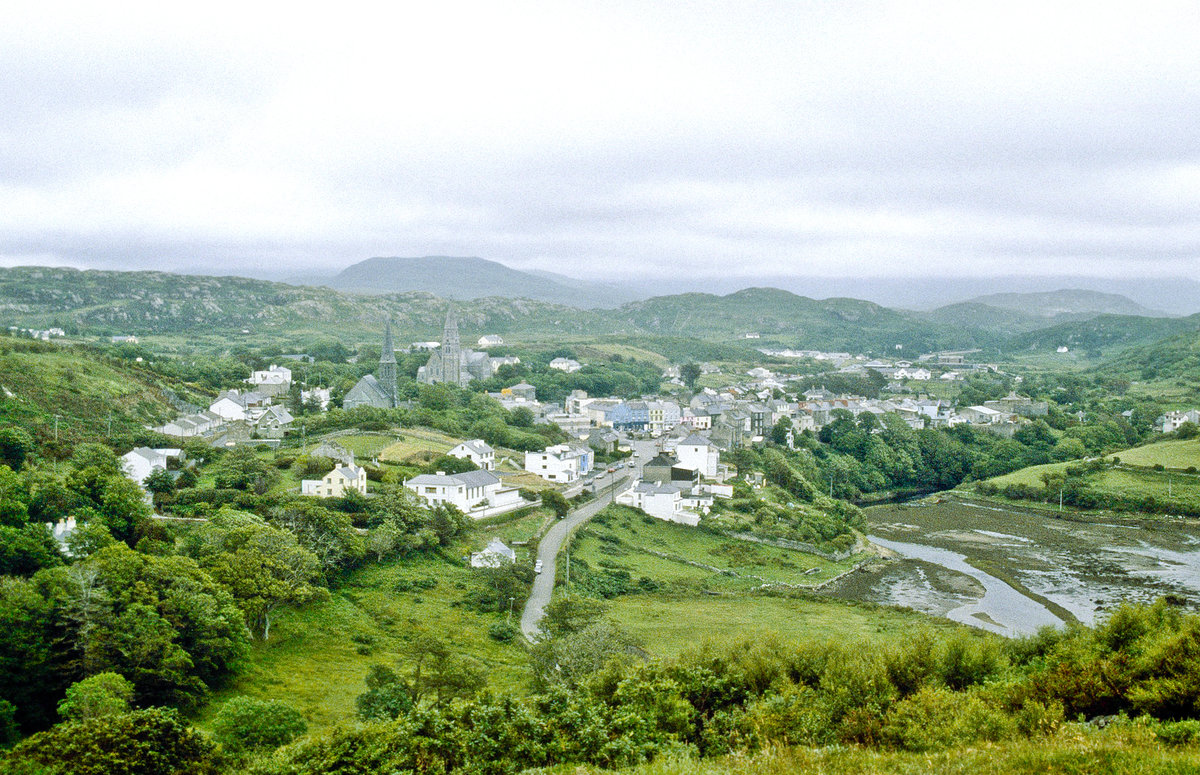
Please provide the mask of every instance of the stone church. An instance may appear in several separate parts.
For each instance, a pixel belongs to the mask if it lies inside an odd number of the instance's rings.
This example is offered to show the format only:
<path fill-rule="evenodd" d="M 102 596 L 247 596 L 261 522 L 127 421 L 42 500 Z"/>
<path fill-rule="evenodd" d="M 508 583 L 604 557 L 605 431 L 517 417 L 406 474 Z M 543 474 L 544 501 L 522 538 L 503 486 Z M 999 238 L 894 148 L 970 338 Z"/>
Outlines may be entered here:
<path fill-rule="evenodd" d="M 487 353 L 462 348 L 455 315 L 452 310 L 447 313 L 441 346 L 437 352 L 433 353 L 426 365 L 418 369 L 417 381 L 425 384 L 450 383 L 465 387 L 472 379 L 488 379 L 494 372 L 493 362 Z"/>
<path fill-rule="evenodd" d="M 361 378 L 343 399 L 343 408 L 350 409 L 361 406 L 368 406 L 378 408 L 393 408 L 397 406 L 397 365 L 390 320 L 386 324 L 384 341 L 379 364 L 375 374 L 369 374 Z"/>

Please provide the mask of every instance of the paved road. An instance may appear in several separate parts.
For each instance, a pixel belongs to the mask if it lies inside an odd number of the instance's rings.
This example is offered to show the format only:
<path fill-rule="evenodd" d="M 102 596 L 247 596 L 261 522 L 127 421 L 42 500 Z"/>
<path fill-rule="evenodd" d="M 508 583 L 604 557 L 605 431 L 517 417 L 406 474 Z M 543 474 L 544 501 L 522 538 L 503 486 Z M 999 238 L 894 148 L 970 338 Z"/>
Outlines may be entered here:
<path fill-rule="evenodd" d="M 526 638 L 531 640 L 540 634 L 539 623 L 544 613 L 544 608 L 551 601 L 556 575 L 556 559 L 565 539 L 575 527 L 588 521 L 612 501 L 614 491 L 618 493 L 627 486 L 629 475 L 627 471 L 616 472 L 614 482 L 609 486 L 609 474 L 597 480 L 597 484 L 608 485 L 597 491 L 597 497 L 570 513 L 551 527 L 539 543 L 537 558 L 543 563 L 542 572 L 535 577 L 530 596 L 521 615 L 521 629 Z"/>

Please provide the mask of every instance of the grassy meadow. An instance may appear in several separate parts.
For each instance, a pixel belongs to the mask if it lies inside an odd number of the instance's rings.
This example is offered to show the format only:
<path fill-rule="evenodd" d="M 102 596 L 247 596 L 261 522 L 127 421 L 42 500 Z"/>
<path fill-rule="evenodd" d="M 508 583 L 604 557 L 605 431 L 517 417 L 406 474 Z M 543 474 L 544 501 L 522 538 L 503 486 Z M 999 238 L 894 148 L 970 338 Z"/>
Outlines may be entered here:
<path fill-rule="evenodd" d="M 808 553 L 730 538 L 722 535 L 645 516 L 631 509 L 611 508 L 579 532 L 571 545 L 574 558 L 586 560 L 591 567 L 627 571 L 634 577 L 647 576 L 657 581 L 672 582 L 680 589 L 749 589 L 772 583 L 810 588 L 854 566 L 854 559 L 836 562 Z"/>
<path fill-rule="evenodd" d="M 831 600 L 806 595 L 744 592 L 740 594 L 707 595 L 700 593 L 688 595 L 652 594 L 622 596 L 609 601 L 609 617 L 640 640 L 644 648 L 654 657 L 674 657 L 707 642 L 719 645 L 766 639 L 877 643 L 906 640 L 917 627 L 953 628 L 961 625 L 905 610 Z"/>
<path fill-rule="evenodd" d="M 1190 467 L 1200 468 L 1200 439 L 1191 439 L 1187 440 L 1170 440 L 1128 449 L 1111 455 L 1106 459 L 1119 458 L 1121 463 L 1125 465 L 1141 467 L 1152 467 L 1159 464 L 1168 469 L 1184 470 Z"/>
<path fill-rule="evenodd" d="M 405 646 L 422 634 L 437 635 L 454 644 L 455 650 L 478 661 L 486 669 L 491 689 L 523 693 L 529 678 L 524 647 L 519 640 L 501 644 L 488 636 L 488 626 L 504 620 L 504 614 L 483 614 L 462 603 L 479 578 L 469 567 L 436 556 L 369 565 L 351 574 L 337 590 L 302 607 L 280 611 L 268 642 L 257 641 L 229 684 L 211 696 L 208 703 L 197 712 L 197 723 L 204 727 L 220 704 L 234 695 L 286 701 L 300 711 L 315 732 L 355 718 L 355 698 L 365 690 L 364 680 L 372 664 L 395 666 L 403 657 Z"/>

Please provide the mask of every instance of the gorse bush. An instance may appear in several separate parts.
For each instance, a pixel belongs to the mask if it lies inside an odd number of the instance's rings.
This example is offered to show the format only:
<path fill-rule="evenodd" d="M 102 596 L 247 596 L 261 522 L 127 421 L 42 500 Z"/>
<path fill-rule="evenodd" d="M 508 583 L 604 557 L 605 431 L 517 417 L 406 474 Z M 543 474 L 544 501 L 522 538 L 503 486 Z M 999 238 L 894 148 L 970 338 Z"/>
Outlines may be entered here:
<path fill-rule="evenodd" d="M 786 643 L 769 636 L 718 647 L 703 646 L 672 661 L 649 661 L 613 624 L 593 616 L 560 616 L 566 624 L 533 649 L 539 692 L 527 700 L 464 693 L 450 703 L 404 692 L 405 676 L 385 668 L 374 670 L 359 704 L 362 718 L 396 719 L 388 724 L 332 732 L 289 747 L 261 767 L 263 773 L 342 773 L 378 771 L 515 773 L 528 768 L 580 764 L 619 769 L 660 757 L 712 756 L 779 746 L 860 746 L 926 753 L 979 744 L 1008 745 L 1055 735 L 1068 718 L 1144 713 L 1161 720 L 1129 725 L 1144 741 L 1185 745 L 1199 734 L 1196 682 L 1200 677 L 1200 618 L 1163 603 L 1121 608 L 1095 629 L 1081 627 L 1009 641 L 971 630 L 917 630 L 907 644 L 881 649 L 872 644 Z"/>

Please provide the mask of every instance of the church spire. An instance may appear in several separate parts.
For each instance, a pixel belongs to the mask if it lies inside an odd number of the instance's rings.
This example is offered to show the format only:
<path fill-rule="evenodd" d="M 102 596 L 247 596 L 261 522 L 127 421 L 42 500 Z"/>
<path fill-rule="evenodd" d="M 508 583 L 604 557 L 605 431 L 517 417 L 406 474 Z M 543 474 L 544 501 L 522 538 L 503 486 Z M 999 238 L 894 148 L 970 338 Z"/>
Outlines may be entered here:
<path fill-rule="evenodd" d="M 388 398 L 391 407 L 396 407 L 398 398 L 397 371 L 397 364 L 395 356 L 395 350 L 389 316 L 386 323 L 384 340 L 377 375 L 379 385 Z"/>
<path fill-rule="evenodd" d="M 448 309 L 443 335 L 443 347 L 448 345 L 457 348 L 460 344 L 460 339 L 455 315 L 453 309 Z"/>
<path fill-rule="evenodd" d="M 389 316 L 386 323 L 384 341 L 380 361 L 381 364 L 387 363 L 396 364 L 395 354 L 395 350 Z"/>
<path fill-rule="evenodd" d="M 462 376 L 462 356 L 460 339 L 456 319 L 453 308 L 448 309 L 444 328 L 442 345 L 440 349 L 442 372 L 441 376 L 443 381 L 459 385 L 465 385 Z"/>

